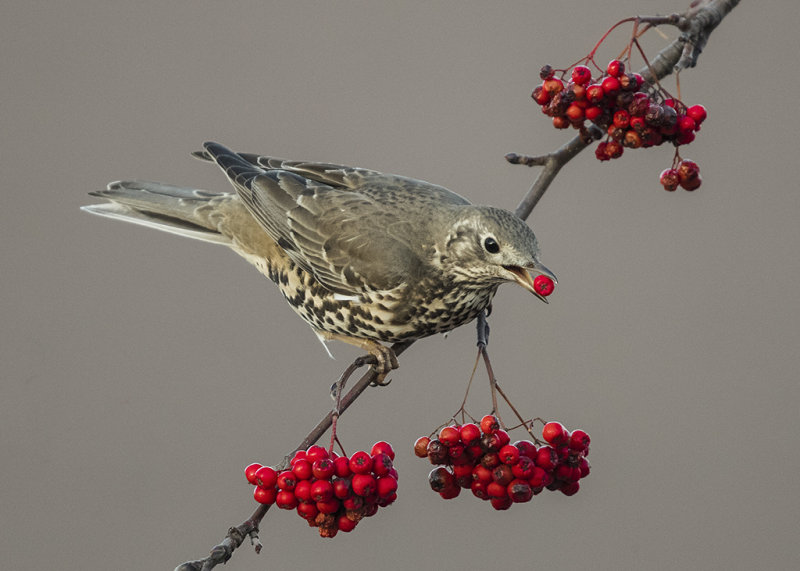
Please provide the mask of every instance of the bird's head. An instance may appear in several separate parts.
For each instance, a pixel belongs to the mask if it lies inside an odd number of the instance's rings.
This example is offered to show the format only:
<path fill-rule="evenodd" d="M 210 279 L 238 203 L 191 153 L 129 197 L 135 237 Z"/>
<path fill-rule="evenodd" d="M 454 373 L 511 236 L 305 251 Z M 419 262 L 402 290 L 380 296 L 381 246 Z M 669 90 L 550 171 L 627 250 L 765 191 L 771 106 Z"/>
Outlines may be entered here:
<path fill-rule="evenodd" d="M 446 239 L 443 252 L 449 262 L 449 270 L 457 281 L 477 287 L 492 287 L 504 282 L 515 282 L 546 303 L 546 297 L 534 289 L 534 278 L 538 275 L 546 275 L 555 282 L 556 278 L 539 260 L 539 248 L 535 235 L 525 222 L 510 212 L 498 208 L 483 206 L 469 206 L 462 209 Z"/>

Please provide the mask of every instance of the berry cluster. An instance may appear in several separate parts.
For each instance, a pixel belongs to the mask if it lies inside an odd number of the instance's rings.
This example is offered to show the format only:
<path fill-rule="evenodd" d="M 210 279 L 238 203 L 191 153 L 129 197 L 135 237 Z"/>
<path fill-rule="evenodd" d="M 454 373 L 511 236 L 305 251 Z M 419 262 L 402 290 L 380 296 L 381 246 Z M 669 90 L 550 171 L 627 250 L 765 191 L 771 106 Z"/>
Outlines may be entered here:
<path fill-rule="evenodd" d="M 585 456 L 589 453 L 590 436 L 582 430 L 568 431 L 559 422 L 550 422 L 544 425 L 543 438 L 548 443 L 538 447 L 531 441 L 523 440 L 510 444 L 510 436 L 500 426 L 496 416 L 488 415 L 482 418 L 479 426 L 473 423 L 447 426 L 441 429 L 437 438 L 420 437 L 414 445 L 415 455 L 427 459 L 436 466 L 429 474 L 429 484 L 443 499 L 452 499 L 459 495 L 461 488 L 470 489 L 475 496 L 490 503 L 497 510 L 506 510 L 514 503 L 526 502 L 546 488 L 550 490 L 558 490 L 569 496 L 579 491 L 579 480 L 589 474 L 590 466 Z"/>
<path fill-rule="evenodd" d="M 702 182 L 699 172 L 699 166 L 693 161 L 686 159 L 682 159 L 673 168 L 665 169 L 660 176 L 660 181 L 663 187 L 669 191 L 675 191 L 679 185 L 687 191 L 692 191 L 698 188 Z"/>
<path fill-rule="evenodd" d="M 247 466 L 245 473 L 246 480 L 255 486 L 254 499 L 260 503 L 270 505 L 274 503 L 281 509 L 296 510 L 299 516 L 307 520 L 311 527 L 318 527 L 321 537 L 334 537 L 338 531 L 348 532 L 353 530 L 361 519 L 374 515 L 380 507 L 386 507 L 397 499 L 397 472 L 393 465 L 395 454 L 390 444 L 382 441 L 373 445 L 370 453 L 359 451 L 349 456 L 340 456 L 319 446 L 311 446 L 308 450 L 296 452 L 290 464 L 290 469 L 279 472 L 273 468 L 256 463 Z"/>
<path fill-rule="evenodd" d="M 571 126 L 579 130 L 584 141 L 588 143 L 593 139 L 586 125 L 586 120 L 593 123 L 608 135 L 598 145 L 595 152 L 596 159 L 604 161 L 621 157 L 625 148 L 646 148 L 670 142 L 677 146 L 689 144 L 693 141 L 707 115 L 706 109 L 701 105 L 686 106 L 683 102 L 670 96 L 661 86 L 647 83 L 639 73 L 626 73 L 624 62 L 612 59 L 603 75 L 594 79 L 588 66 L 577 65 L 571 69 L 570 79 L 565 82 L 566 70 L 558 78 L 552 66 L 545 65 L 540 73 L 543 83 L 534 89 L 532 96 L 544 113 L 552 118 L 554 127 L 561 129 Z M 697 175 L 689 185 L 680 184 L 689 191 L 700 187 L 700 179 Z"/>

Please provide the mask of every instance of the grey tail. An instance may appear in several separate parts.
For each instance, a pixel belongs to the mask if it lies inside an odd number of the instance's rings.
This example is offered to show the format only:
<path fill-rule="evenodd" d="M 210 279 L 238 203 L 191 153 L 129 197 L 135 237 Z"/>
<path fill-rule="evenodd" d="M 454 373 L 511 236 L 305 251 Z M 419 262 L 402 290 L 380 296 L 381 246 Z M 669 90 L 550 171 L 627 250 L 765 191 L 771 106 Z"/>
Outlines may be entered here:
<path fill-rule="evenodd" d="M 109 184 L 106 190 L 89 193 L 90 195 L 106 199 L 111 202 L 80 207 L 86 212 L 124 221 L 207 242 L 230 245 L 230 240 L 218 232 L 211 218 L 215 202 L 232 198 L 231 193 L 213 193 L 196 189 L 146 181 L 117 181 Z"/>

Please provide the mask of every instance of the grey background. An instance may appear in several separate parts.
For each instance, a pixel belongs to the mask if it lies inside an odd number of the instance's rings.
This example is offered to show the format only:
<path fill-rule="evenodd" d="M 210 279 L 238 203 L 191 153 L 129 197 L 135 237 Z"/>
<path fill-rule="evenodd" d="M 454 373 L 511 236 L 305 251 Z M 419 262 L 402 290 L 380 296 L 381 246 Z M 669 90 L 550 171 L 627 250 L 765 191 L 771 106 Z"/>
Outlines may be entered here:
<path fill-rule="evenodd" d="M 241 471 L 249 461 L 277 462 L 329 408 L 328 386 L 357 351 L 337 344 L 332 362 L 270 283 L 228 250 L 82 214 L 87 192 L 119 178 L 142 178 L 215 189 L 227 188 L 221 173 L 187 156 L 209 138 L 245 151 L 358 165 L 434 181 L 480 202 L 514 208 L 536 171 L 505 163 L 504 153 L 551 151 L 573 133 L 555 132 L 528 97 L 542 63 L 566 66 L 586 53 L 610 24 L 629 15 L 683 10 L 686 0 L 541 2 L 285 3 L 142 0 L 138 2 L 3 2 L 0 8 L 2 304 L 0 339 L 0 550 L 4 569 L 170 569 L 185 559 L 201 557 L 254 507 Z M 661 191 L 656 176 L 672 161 L 669 148 L 633 151 L 610 165 L 585 152 L 562 172 L 530 220 L 561 283 L 547 307 L 518 288 L 506 286 L 496 298 L 491 353 L 497 374 L 520 410 L 591 432 L 593 473 L 572 499 L 550 492 L 500 514 L 467 495 L 446 503 L 426 489 L 427 464 L 411 457 L 411 442 L 446 420 L 458 406 L 474 357 L 473 327 L 418 343 L 403 358 L 390 388 L 369 390 L 342 419 L 340 436 L 350 452 L 387 438 L 399 449 L 400 501 L 350 534 L 323 541 L 295 514 L 271 512 L 263 525 L 264 554 L 237 551 L 230 569 L 523 569 L 787 569 L 800 567 L 798 491 L 798 252 L 797 97 L 798 6 L 789 2 L 743 2 L 713 35 L 698 69 L 682 74 L 683 99 L 706 104 L 711 116 L 685 155 L 699 161 L 705 182 L 697 193 Z M 483 374 L 469 404 L 476 416 L 490 407 Z M 622 32 L 599 58 L 607 61 L 626 40 Z M 650 33 L 651 53 L 666 41 Z"/>

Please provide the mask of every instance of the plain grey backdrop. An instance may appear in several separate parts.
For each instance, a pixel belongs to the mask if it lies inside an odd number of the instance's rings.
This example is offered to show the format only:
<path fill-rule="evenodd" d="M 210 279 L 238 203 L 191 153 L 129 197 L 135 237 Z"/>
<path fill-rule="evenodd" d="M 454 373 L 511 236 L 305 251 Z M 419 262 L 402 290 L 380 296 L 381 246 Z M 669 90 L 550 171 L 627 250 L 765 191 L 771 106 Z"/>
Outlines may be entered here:
<path fill-rule="evenodd" d="M 254 508 L 242 470 L 250 461 L 278 462 L 331 406 L 327 388 L 357 351 L 335 344 L 333 362 L 268 281 L 226 249 L 80 213 L 88 192 L 120 178 L 140 178 L 226 190 L 221 172 L 188 156 L 210 138 L 239 150 L 363 166 L 440 183 L 476 201 L 513 209 L 537 172 L 504 161 L 505 152 L 545 153 L 573 136 L 553 129 L 529 97 L 541 65 L 567 66 L 585 54 L 608 27 L 625 16 L 683 11 L 689 0 L 347 3 L 239 1 L 5 1 L 0 6 L 0 110 L 2 326 L 0 342 L 0 550 L 3 569 L 170 569 L 186 559 L 201 557 Z M 574 498 L 550 492 L 500 514 L 467 494 L 446 503 L 426 488 L 427 463 L 412 456 L 412 441 L 448 419 L 460 402 L 475 355 L 473 326 L 419 343 L 405 354 L 389 388 L 371 389 L 342 417 L 340 436 L 350 452 L 386 438 L 399 450 L 400 500 L 350 533 L 324 541 L 295 514 L 271 511 L 263 525 L 264 554 L 245 546 L 228 565 L 228 569 L 794 569 L 800 567 L 797 439 L 800 434 L 798 261 L 800 200 L 797 169 L 799 12 L 794 1 L 742 2 L 714 33 L 697 68 L 681 75 L 683 98 L 707 105 L 710 117 L 685 155 L 699 161 L 705 182 L 698 192 L 664 192 L 656 177 L 672 161 L 669 147 L 627 152 L 621 160 L 601 164 L 586 151 L 564 169 L 530 219 L 543 247 L 543 260 L 561 279 L 548 307 L 515 286 L 505 286 L 495 299 L 490 350 L 497 375 L 519 409 L 589 431 L 593 472 Z M 482 373 L 469 401 L 476 416 L 489 410 L 489 394 Z M 629 27 L 599 57 L 605 61 L 622 49 Z M 666 28 L 667 39 L 648 33 L 650 54 L 676 36 Z"/>

